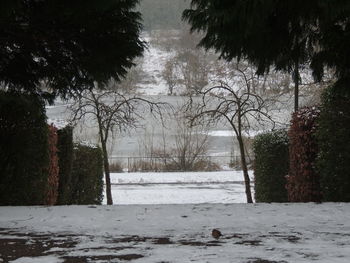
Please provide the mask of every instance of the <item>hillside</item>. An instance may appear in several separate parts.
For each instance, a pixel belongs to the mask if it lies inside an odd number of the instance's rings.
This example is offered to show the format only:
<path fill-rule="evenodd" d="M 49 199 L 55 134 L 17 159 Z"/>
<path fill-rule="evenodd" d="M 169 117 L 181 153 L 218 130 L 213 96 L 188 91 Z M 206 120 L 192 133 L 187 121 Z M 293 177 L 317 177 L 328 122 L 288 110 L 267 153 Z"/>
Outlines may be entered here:
<path fill-rule="evenodd" d="M 180 29 L 184 23 L 181 20 L 182 11 L 189 7 L 190 0 L 141 0 L 140 2 L 139 11 L 142 12 L 144 29 L 147 31 L 163 29 Z"/>

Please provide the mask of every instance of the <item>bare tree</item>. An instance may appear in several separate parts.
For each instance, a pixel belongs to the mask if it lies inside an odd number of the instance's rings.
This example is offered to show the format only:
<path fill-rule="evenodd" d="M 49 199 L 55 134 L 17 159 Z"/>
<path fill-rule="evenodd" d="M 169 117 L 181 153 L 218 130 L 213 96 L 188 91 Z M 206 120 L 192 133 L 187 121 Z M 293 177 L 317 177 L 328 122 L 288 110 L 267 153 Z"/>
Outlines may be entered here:
<path fill-rule="evenodd" d="M 210 70 L 210 66 L 206 56 L 203 50 L 178 50 L 175 56 L 168 59 L 162 72 L 163 79 L 167 82 L 169 89 L 169 93 L 172 94 L 175 86 L 181 86 L 185 88 L 187 94 L 193 94 L 199 92 L 202 88 L 208 84 L 209 74 Z"/>
<path fill-rule="evenodd" d="M 209 73 L 209 66 L 205 56 L 204 51 L 200 50 L 194 50 L 192 51 L 187 51 L 179 53 L 177 57 L 179 68 L 180 73 L 181 71 L 181 78 L 183 83 L 186 88 L 188 94 L 192 94 L 200 92 L 208 83 Z"/>
<path fill-rule="evenodd" d="M 255 125 L 263 125 L 269 122 L 274 125 L 268 111 L 266 101 L 259 95 L 253 92 L 253 86 L 259 83 L 254 74 L 251 74 L 251 68 L 247 65 L 238 64 L 231 64 L 227 73 L 221 76 L 222 78 L 217 82 L 220 84 L 205 89 L 200 92 L 199 97 L 196 101 L 191 97 L 188 108 L 196 112 L 189 115 L 191 123 L 204 122 L 217 122 L 223 120 L 227 121 L 234 133 L 238 142 L 240 152 L 241 162 L 245 184 L 245 191 L 248 204 L 253 202 L 247 164 L 247 157 L 246 148 L 244 144 L 244 132 L 250 130 Z"/>
<path fill-rule="evenodd" d="M 103 91 L 85 91 L 74 104 L 70 108 L 73 114 L 72 119 L 74 121 L 85 121 L 88 119 L 97 125 L 99 138 L 102 150 L 105 175 L 107 204 L 112 205 L 113 203 L 111 191 L 111 187 L 107 143 L 110 137 L 114 135 L 116 132 L 135 127 L 138 121 L 143 118 L 145 111 L 149 110 L 153 115 L 162 118 L 162 107 L 163 103 L 159 103 L 153 102 L 144 98 L 133 96 L 128 96 L 115 90 L 107 90 Z"/>
<path fill-rule="evenodd" d="M 209 136 L 208 135 L 208 127 L 203 127 L 203 125 L 193 126 L 189 126 L 185 116 L 180 111 L 171 116 L 171 130 L 167 127 L 163 127 L 162 132 L 162 140 L 155 141 L 154 138 L 154 129 L 153 129 L 145 134 L 146 135 L 142 142 L 143 145 L 139 156 L 145 156 L 149 164 L 144 164 L 144 167 L 150 170 L 177 171 L 191 171 L 191 170 L 211 167 L 211 164 L 204 159 L 207 152 Z M 162 162 L 162 165 L 158 162 Z"/>
<path fill-rule="evenodd" d="M 201 48 L 196 47 L 201 35 L 196 34 L 190 34 L 190 28 L 186 27 L 181 30 L 171 37 L 167 37 L 166 40 L 171 42 L 171 50 L 173 51 L 174 55 L 168 58 L 165 64 L 162 74 L 163 79 L 166 81 L 169 88 L 170 95 L 173 94 L 174 87 L 184 88 L 186 94 L 190 94 L 195 93 L 208 84 L 208 81 L 211 63 L 212 61 L 216 60 L 217 57 Z"/>
<path fill-rule="evenodd" d="M 164 80 L 165 80 L 168 86 L 169 91 L 169 95 L 173 95 L 174 89 L 175 87 L 178 83 L 176 68 L 177 68 L 176 61 L 173 59 L 169 59 L 165 64 L 164 68 L 162 72 L 162 76 Z"/>
<path fill-rule="evenodd" d="M 177 126 L 175 138 L 175 146 L 169 151 L 171 152 L 170 156 L 173 156 L 172 161 L 177 167 L 179 170 L 188 171 L 193 170 L 196 163 L 200 161 L 203 156 L 207 153 L 208 139 L 208 129 L 202 125 L 198 126 L 190 126 L 186 121 L 183 115 L 176 115 L 177 122 Z"/>
<path fill-rule="evenodd" d="M 135 65 L 133 67 L 129 69 L 126 75 L 123 79 L 119 80 L 118 81 L 112 78 L 108 81 L 107 85 L 107 89 L 112 90 L 117 88 L 119 92 L 122 92 L 130 94 L 131 93 L 135 93 L 138 87 L 138 84 L 141 83 L 142 79 L 143 78 L 145 73 L 142 68 L 142 66 L 144 58 L 142 57 L 143 58 L 138 58 L 133 61 Z"/>

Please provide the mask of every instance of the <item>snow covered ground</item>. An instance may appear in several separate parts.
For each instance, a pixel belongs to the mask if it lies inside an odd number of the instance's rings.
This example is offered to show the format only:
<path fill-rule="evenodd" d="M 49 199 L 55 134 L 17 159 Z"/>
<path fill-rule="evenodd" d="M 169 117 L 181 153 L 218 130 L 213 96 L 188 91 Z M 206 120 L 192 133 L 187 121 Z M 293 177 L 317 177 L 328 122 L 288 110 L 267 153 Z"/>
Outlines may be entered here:
<path fill-rule="evenodd" d="M 350 258 L 350 204 L 338 203 L 312 204 L 244 204 L 245 198 L 241 171 L 226 171 L 202 173 L 130 173 L 112 174 L 112 185 L 114 201 L 117 205 L 107 206 L 0 207 L 0 262 L 31 263 L 131 262 L 159 263 L 163 262 L 182 263 L 190 262 L 237 263 L 307 263 L 311 262 L 330 263 L 348 263 Z M 219 229 L 223 235 L 216 240 L 211 234 L 213 229 Z"/>
<path fill-rule="evenodd" d="M 246 201 L 242 171 L 222 171 L 218 172 L 199 172 L 155 173 L 115 173 L 111 174 L 112 192 L 113 199 L 115 204 L 120 204 L 124 205 L 131 204 L 187 204 L 210 203 L 245 203 Z M 252 181 L 252 172 L 250 172 Z M 106 199 L 103 203 L 106 204 Z"/>
<path fill-rule="evenodd" d="M 155 263 L 160 262 L 188 262 L 283 263 L 319 262 L 324 263 L 348 263 L 350 258 L 350 204 L 336 203 L 316 204 L 213 204 L 101 206 L 32 207 L 0 207 L 0 262 L 13 262 L 17 263 L 40 262 L 50 263 L 63 262 L 146 262 Z M 224 235 L 217 240 L 210 235 L 213 228 L 219 229 Z"/>
<path fill-rule="evenodd" d="M 181 183 L 185 184 L 192 183 L 230 183 L 243 182 L 243 176 L 242 171 L 239 170 L 235 171 L 227 171 L 205 172 L 161 172 L 163 173 L 156 172 L 134 173 L 111 173 L 111 183 L 114 184 L 172 184 Z M 253 180 L 253 171 L 249 171 L 251 180 Z"/>

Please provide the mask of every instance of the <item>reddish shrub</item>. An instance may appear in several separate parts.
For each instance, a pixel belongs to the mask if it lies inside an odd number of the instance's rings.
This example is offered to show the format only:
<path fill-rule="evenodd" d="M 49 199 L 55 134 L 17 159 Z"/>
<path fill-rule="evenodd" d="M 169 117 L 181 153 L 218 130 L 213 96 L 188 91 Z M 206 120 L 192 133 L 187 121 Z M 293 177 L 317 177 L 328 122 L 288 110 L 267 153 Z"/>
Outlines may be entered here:
<path fill-rule="evenodd" d="M 48 205 L 52 205 L 56 204 L 57 199 L 58 195 L 59 173 L 58 159 L 57 150 L 57 128 L 51 125 L 49 125 L 49 137 L 48 141 L 49 147 L 49 154 L 50 158 L 48 172 L 48 181 L 46 197 L 45 203 Z"/>
<path fill-rule="evenodd" d="M 287 187 L 289 201 L 294 202 L 320 202 L 321 200 L 320 180 L 319 175 L 316 170 L 315 164 L 318 151 L 317 141 L 315 137 L 316 127 L 316 121 L 319 116 L 320 112 L 316 107 L 311 107 L 313 108 L 306 107 L 293 114 L 289 132 L 290 144 L 290 167 L 289 174 L 287 177 Z"/>

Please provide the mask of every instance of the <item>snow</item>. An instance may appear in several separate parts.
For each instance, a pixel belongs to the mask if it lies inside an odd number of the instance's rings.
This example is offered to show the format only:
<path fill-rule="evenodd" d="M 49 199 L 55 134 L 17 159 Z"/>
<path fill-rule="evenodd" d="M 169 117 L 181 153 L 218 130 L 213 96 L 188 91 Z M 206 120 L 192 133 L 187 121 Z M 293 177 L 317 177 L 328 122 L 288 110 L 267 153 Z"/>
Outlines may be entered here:
<path fill-rule="evenodd" d="M 245 194 L 244 193 L 245 189 L 243 184 L 238 183 L 236 184 L 195 184 L 185 185 L 181 184 L 169 185 L 156 185 L 158 186 L 150 185 L 144 186 L 140 185 L 128 186 L 112 186 L 112 195 L 116 204 L 121 204 L 125 205 L 134 204 L 183 204 L 214 203 L 242 203 L 246 202 Z M 104 200 L 104 204 L 106 204 L 106 200 Z"/>
<path fill-rule="evenodd" d="M 63 129 L 69 125 L 69 122 L 67 120 L 61 119 L 50 119 L 50 117 L 47 121 L 47 122 L 49 125 L 53 125 L 55 127 L 60 130 L 61 129 Z"/>
<path fill-rule="evenodd" d="M 163 205 L 96 206 L 26 207 L 0 207 L 0 240 L 8 239 L 12 242 L 26 238 L 30 244 L 36 244 L 40 241 L 44 244 L 61 244 L 54 247 L 49 247 L 38 256 L 14 258 L 12 262 L 63 262 L 63 259 L 79 257 L 101 259 L 80 262 L 120 262 L 118 258 L 136 256 L 141 258 L 133 260 L 137 262 L 258 262 L 257 259 L 273 262 L 304 263 L 313 261 L 323 263 L 349 263 L 350 253 L 350 204 L 338 203 L 319 204 L 309 203 L 306 204 L 229 204 Z M 218 241 L 211 236 L 212 228 L 218 228 L 223 235 Z M 111 258 L 115 261 L 101 260 L 102 256 Z M 70 246 L 62 246 L 62 244 L 70 244 Z M 2 253 L 0 258 L 7 255 Z"/>
<path fill-rule="evenodd" d="M 208 134 L 209 136 L 222 137 L 230 137 L 235 136 L 233 131 L 231 130 L 215 130 L 213 131 L 209 131 Z"/>
<path fill-rule="evenodd" d="M 214 131 L 209 131 L 208 134 L 209 136 L 220 137 L 231 137 L 235 136 L 234 131 L 230 130 L 212 130 Z M 243 131 L 243 135 L 249 136 L 250 137 L 254 137 L 264 132 L 265 131 L 258 131 L 250 130 L 248 131 Z"/>
<path fill-rule="evenodd" d="M 14 263 L 59 263 L 63 262 L 63 260 L 56 257 L 50 256 L 44 256 L 42 257 L 34 257 L 36 258 L 30 257 L 23 257 L 13 261 L 10 262 Z"/>
<path fill-rule="evenodd" d="M 236 170 L 238 171 L 228 171 L 206 172 L 161 172 L 163 173 L 156 172 L 134 173 L 111 173 L 111 183 L 116 184 L 157 184 L 161 184 L 168 183 L 166 184 L 183 183 L 216 183 L 243 182 L 243 176 L 242 171 Z M 251 180 L 253 180 L 253 171 L 249 171 Z"/>
<path fill-rule="evenodd" d="M 148 47 L 145 51 L 143 55 L 144 55 L 142 66 L 143 71 L 150 77 L 149 83 L 143 83 L 139 84 L 139 92 L 143 94 L 152 95 L 168 94 L 168 87 L 165 81 L 162 77 L 162 72 L 168 59 L 174 56 L 174 51 L 169 51 L 163 50 L 149 43 Z M 144 41 L 149 42 L 151 41 L 151 38 L 145 33 L 144 37 Z"/>
<path fill-rule="evenodd" d="M 111 173 L 112 192 L 112 196 L 115 203 L 120 205 L 139 204 L 188 204 L 211 203 L 245 203 L 246 201 L 244 184 L 242 171 L 220 171 L 216 172 L 189 172 L 153 173 Z M 253 182 L 253 172 L 249 171 L 251 179 Z M 102 203 L 106 204 L 106 197 Z"/>
<path fill-rule="evenodd" d="M 84 140 L 76 142 L 74 147 L 77 147 L 78 145 L 85 146 L 90 148 L 97 149 L 98 147 L 99 146 L 95 144 L 88 141 L 85 141 Z"/>

